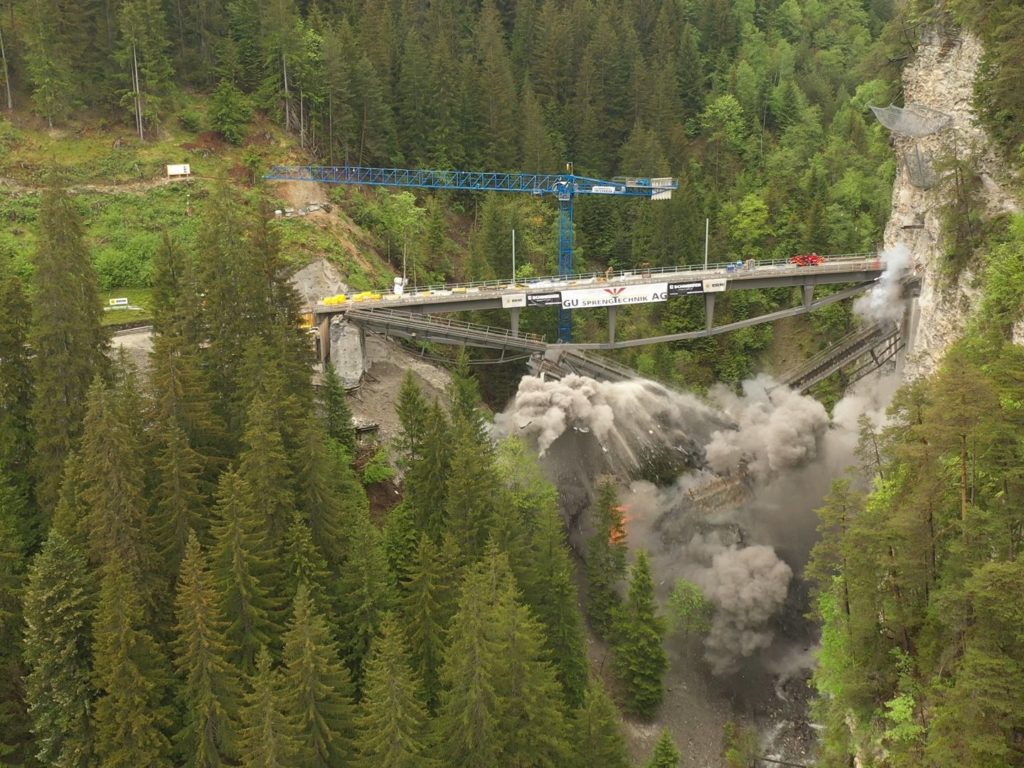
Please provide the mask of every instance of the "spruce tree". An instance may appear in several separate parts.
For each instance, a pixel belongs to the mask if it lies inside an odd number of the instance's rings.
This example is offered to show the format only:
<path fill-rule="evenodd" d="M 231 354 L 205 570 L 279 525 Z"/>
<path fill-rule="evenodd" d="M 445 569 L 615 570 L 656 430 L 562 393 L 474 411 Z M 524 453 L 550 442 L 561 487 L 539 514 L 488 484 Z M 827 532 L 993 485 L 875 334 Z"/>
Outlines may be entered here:
<path fill-rule="evenodd" d="M 672 738 L 667 730 L 663 730 L 657 743 L 651 759 L 647 764 L 646 768 L 679 768 L 680 754 Z"/>
<path fill-rule="evenodd" d="M 201 490 L 202 457 L 189 446 L 186 434 L 176 425 L 165 421 L 158 424 L 156 438 L 158 453 L 155 463 L 157 485 L 152 492 L 159 549 L 165 563 L 172 571 L 178 568 L 192 530 L 204 541 L 210 540 L 205 498 Z"/>
<path fill-rule="evenodd" d="M 395 579 L 389 568 L 381 534 L 366 515 L 353 520 L 347 560 L 340 572 L 338 584 L 340 599 L 340 621 L 344 656 L 358 687 L 362 678 L 362 666 L 373 639 L 377 635 L 383 615 L 393 608 L 396 597 Z"/>
<path fill-rule="evenodd" d="M 457 418 L 454 423 L 454 440 L 446 490 L 445 531 L 457 541 L 462 552 L 464 564 L 472 563 L 482 556 L 498 511 L 502 503 L 500 485 L 496 474 L 493 451 L 488 441 L 481 435 L 471 417 Z"/>
<path fill-rule="evenodd" d="M 95 594 L 84 556 L 60 531 L 52 530 L 31 566 L 24 600 L 25 636 L 24 659 L 28 669 L 25 682 L 26 694 L 36 746 L 36 757 L 44 765 L 85 767 L 94 764 L 95 738 L 93 710 L 96 693 L 91 679 L 92 657 L 90 646 L 92 616 L 95 609 Z"/>
<path fill-rule="evenodd" d="M 97 378 L 89 389 L 79 468 L 81 485 L 79 494 L 87 513 L 84 523 L 88 540 L 91 563 L 104 566 L 115 558 L 131 574 L 135 587 L 144 590 L 147 606 L 155 585 L 152 580 L 158 568 L 146 518 L 145 485 L 145 468 L 142 462 L 139 433 L 131 428 L 119 401 L 120 395 Z"/>
<path fill-rule="evenodd" d="M 320 398 L 327 435 L 343 446 L 351 455 L 355 455 L 356 443 L 356 436 L 351 409 L 348 404 L 345 390 L 334 366 L 328 365 L 324 375 L 322 387 L 320 391 Z"/>
<path fill-rule="evenodd" d="M 291 620 L 284 636 L 284 680 L 288 710 L 298 717 L 299 747 L 296 768 L 331 768 L 344 763 L 346 756 L 351 755 L 355 713 L 352 701 L 352 684 L 348 669 L 340 658 L 337 646 L 331 638 L 326 621 L 315 607 L 305 586 L 300 584 L 296 592 Z"/>
<path fill-rule="evenodd" d="M 577 768 L 630 768 L 630 761 L 617 710 L 599 680 L 592 679 L 586 689 L 582 705 L 574 714 L 572 725 L 572 741 L 575 746 L 576 759 L 573 765 Z"/>
<path fill-rule="evenodd" d="M 81 214 L 65 189 L 50 186 L 42 195 L 39 213 L 39 232 L 34 258 L 32 320 L 29 341 L 32 351 L 33 403 L 31 413 L 35 440 L 34 473 L 36 480 L 36 498 L 45 520 L 51 514 L 58 500 L 63 464 L 80 436 L 86 408 L 86 393 L 96 375 L 107 368 L 104 353 L 108 339 L 100 324 L 101 310 L 95 273 L 85 244 Z"/>
<path fill-rule="evenodd" d="M 669 664 L 662 643 L 665 631 L 663 622 L 656 612 L 653 583 L 646 553 L 640 550 L 632 569 L 629 595 L 615 634 L 616 639 L 614 647 L 616 673 L 623 684 L 627 710 L 644 719 L 653 718 L 663 697 L 662 675 Z"/>
<path fill-rule="evenodd" d="M 616 588 L 626 571 L 625 551 L 626 547 L 622 525 L 621 513 L 618 508 L 615 488 L 612 480 L 608 479 L 600 484 L 597 498 L 592 508 L 593 533 L 587 543 L 586 565 L 587 585 L 587 613 L 596 630 L 605 638 L 609 638 L 621 600 Z"/>
<path fill-rule="evenodd" d="M 272 657 L 265 647 L 261 647 L 256 656 L 254 674 L 249 677 L 249 690 L 245 695 L 241 715 L 241 725 L 239 750 L 241 765 L 245 768 L 296 768 L 299 751 L 299 731 L 297 716 L 285 694 L 286 689 L 281 670 L 273 668 Z"/>
<path fill-rule="evenodd" d="M 452 596 L 452 575 L 445 569 L 442 555 L 429 536 L 422 534 L 407 580 L 403 585 L 403 613 L 412 651 L 411 657 L 414 669 L 423 683 L 427 703 L 434 709 L 440 690 L 438 672 L 443 655 L 445 631 L 454 608 Z"/>
<path fill-rule="evenodd" d="M 227 636 L 232 653 L 232 660 L 244 673 L 252 670 L 256 653 L 260 647 L 270 644 L 277 636 L 277 605 L 270 596 L 264 581 L 269 567 L 266 542 L 265 523 L 249 504 L 249 491 L 237 473 L 229 472 L 222 476 L 218 490 L 213 531 L 215 541 L 212 559 L 223 614 L 229 622 Z"/>
<path fill-rule="evenodd" d="M 290 524 L 295 506 L 295 500 L 291 484 L 292 479 L 288 458 L 281 435 L 271 418 L 271 411 L 267 403 L 258 396 L 249 409 L 246 429 L 243 439 L 245 449 L 240 456 L 238 474 L 249 490 L 249 502 L 266 521 L 268 543 L 275 556 L 283 550 L 285 532 Z"/>
<path fill-rule="evenodd" d="M 411 370 L 407 370 L 402 380 L 396 409 L 402 428 L 398 443 L 399 452 L 402 459 L 410 465 L 422 456 L 424 441 L 428 433 L 426 418 L 428 411 L 428 404 L 416 379 Z"/>
<path fill-rule="evenodd" d="M 196 535 L 193 531 L 188 537 L 182 562 L 175 600 L 177 624 L 175 628 L 174 663 L 179 675 L 179 698 L 184 716 L 183 729 L 175 736 L 182 765 L 192 768 L 217 768 L 231 764 L 237 748 L 238 710 L 240 695 L 237 670 L 228 661 L 229 649 L 226 634 L 226 623 L 220 610 L 215 580 Z"/>
<path fill-rule="evenodd" d="M 419 682 L 409 666 L 408 653 L 400 625 L 390 613 L 382 621 L 380 634 L 374 643 L 372 653 L 367 661 L 361 714 L 357 721 L 357 751 L 361 765 L 367 768 L 429 768 L 437 764 L 428 758 L 428 715 L 422 699 Z"/>
<path fill-rule="evenodd" d="M 36 521 L 28 518 L 32 484 L 29 467 L 32 456 L 31 408 L 32 398 L 31 359 L 27 341 L 31 308 L 25 296 L 20 280 L 14 275 L 8 258 L 0 256 L 0 455 L 0 477 L 5 478 L 11 498 L 16 496 L 24 502 L 17 523 L 19 534 L 27 543 L 38 535 L 35 530 Z"/>
<path fill-rule="evenodd" d="M 294 593 L 300 585 L 304 585 L 308 591 L 313 602 L 321 611 L 327 611 L 331 606 L 331 595 L 327 586 L 331 581 L 323 555 L 315 544 L 308 524 L 299 512 L 295 512 L 286 536 L 286 557 L 289 574 L 289 590 Z"/>
<path fill-rule="evenodd" d="M 445 529 L 448 479 L 450 474 L 451 456 L 451 429 L 442 407 L 435 401 L 426 411 L 423 426 L 424 433 L 418 450 L 415 443 L 410 442 L 408 447 L 409 465 L 406 477 L 406 490 L 407 502 L 413 514 L 417 528 L 431 535 L 435 543 L 439 543 Z M 412 433 L 409 433 L 408 440 L 412 441 Z"/>
<path fill-rule="evenodd" d="M 23 635 L 24 627 L 22 605 L 26 565 L 25 547 L 18 528 L 19 509 L 6 506 L 10 490 L 0 473 L 0 760 L 18 764 L 27 761 L 32 745 L 27 705 L 23 693 Z"/>
<path fill-rule="evenodd" d="M 163 730 L 171 724 L 165 700 L 167 677 L 166 663 L 156 643 L 144 626 L 144 610 L 134 578 L 115 552 L 104 566 L 94 629 L 94 679 L 100 694 L 95 706 L 96 750 L 100 765 L 106 768 L 136 768 L 143 765 L 159 768 L 172 765 L 170 742 Z"/>

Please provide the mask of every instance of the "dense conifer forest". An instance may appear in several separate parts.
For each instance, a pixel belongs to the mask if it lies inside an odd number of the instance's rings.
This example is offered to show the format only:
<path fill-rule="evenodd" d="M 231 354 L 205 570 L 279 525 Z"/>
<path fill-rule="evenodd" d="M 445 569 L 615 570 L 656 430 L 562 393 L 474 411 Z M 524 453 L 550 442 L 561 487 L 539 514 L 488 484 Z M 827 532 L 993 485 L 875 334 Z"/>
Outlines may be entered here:
<path fill-rule="evenodd" d="M 318 388 L 310 380 L 313 358 L 269 191 L 248 185 L 269 161 L 294 160 L 404 167 L 559 171 L 566 160 L 587 175 L 678 175 L 681 189 L 666 206 L 589 201 L 578 210 L 579 269 L 697 262 L 709 218 L 716 252 L 753 259 L 874 250 L 887 214 L 896 161 L 867 107 L 899 100 L 897 77 L 919 24 L 962 21 L 988 43 L 978 111 L 1014 164 L 1020 152 L 1019 8 L 1012 2 L 897 3 L 892 0 L 319 0 L 2 0 L 0 25 L 0 169 L 18 170 L 18 132 L 128 126 L 142 147 L 173 125 L 245 148 L 253 173 L 244 184 L 209 183 L 187 228 L 169 227 L 116 278 L 89 247 L 86 208 L 63 167 L 22 168 L 42 189 L 32 207 L 30 250 L 0 237 L 0 765 L 123 768 L 171 766 L 630 768 L 620 711 L 638 723 L 655 720 L 663 694 L 665 624 L 645 553 L 627 557 L 614 485 L 600 487 L 592 509 L 595 528 L 578 562 L 569 554 L 557 493 L 524 443 L 492 441 L 478 382 L 460 358 L 445 402 L 434 401 L 408 376 L 397 405 L 403 435 L 389 450 L 403 477 L 401 502 L 379 515 L 366 492 L 377 479 L 357 439 L 342 384 L 330 370 Z M 838 481 L 821 512 L 821 536 L 810 565 L 823 639 L 816 684 L 824 766 L 848 766 L 854 751 L 875 766 L 1024 766 L 1024 582 L 1021 423 L 1024 352 L 1010 341 L 1024 295 L 1024 226 L 1018 218 L 989 229 L 968 254 L 985 289 L 976 320 L 936 376 L 909 384 L 895 398 L 888 427 L 863 431 L 861 473 Z M 524 276 L 555 272 L 555 213 L 533 199 L 341 195 L 336 200 L 389 240 L 398 232 L 387 213 L 411 204 L 422 218 L 410 254 L 430 280 L 501 274 L 507 231 L 521 232 Z M 773 339 L 768 325 L 713 340 L 641 351 L 629 360 L 643 372 L 695 388 L 747 378 Z M 98 290 L 138 285 L 151 289 L 155 347 L 145 374 L 111 352 Z M 703 321 L 681 302 L 628 317 L 634 327 L 684 331 Z M 722 321 L 784 305 L 786 293 L 737 292 L 721 304 Z M 837 303 L 809 321 L 816 337 L 838 336 L 852 325 L 849 311 Z M 694 765 L 665 731 L 648 766 Z M 593 673 L 586 652 L 588 631 L 613 648 L 613 669 Z M 291 143 L 269 150 L 254 141 L 259 120 L 274 122 Z"/>

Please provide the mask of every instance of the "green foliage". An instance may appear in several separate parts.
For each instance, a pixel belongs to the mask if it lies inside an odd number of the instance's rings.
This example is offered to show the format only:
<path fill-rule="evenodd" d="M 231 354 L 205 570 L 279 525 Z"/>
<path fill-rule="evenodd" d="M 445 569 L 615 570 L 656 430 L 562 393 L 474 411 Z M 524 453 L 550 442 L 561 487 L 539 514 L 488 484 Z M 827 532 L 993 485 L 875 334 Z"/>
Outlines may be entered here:
<path fill-rule="evenodd" d="M 356 446 L 356 434 L 352 419 L 352 413 L 348 403 L 344 387 L 334 365 L 328 365 L 324 375 L 323 383 L 320 393 L 320 398 L 327 435 L 343 446 L 350 454 L 354 455 Z"/>
<path fill-rule="evenodd" d="M 669 632 L 676 632 L 700 634 L 706 633 L 710 629 L 714 606 L 704 595 L 702 590 L 695 584 L 683 578 L 678 578 L 670 595 L 667 606 L 668 616 L 667 620 Z"/>
<path fill-rule="evenodd" d="M 630 762 L 618 712 L 599 681 L 591 679 L 587 686 L 582 705 L 574 714 L 572 735 L 577 748 L 577 760 L 573 765 L 579 768 L 591 768 L 598 765 L 604 768 L 629 768 Z"/>
<path fill-rule="evenodd" d="M 646 768 L 678 768 L 681 756 L 672 739 L 667 730 L 663 730 L 657 743 L 651 759 L 647 764 Z"/>
<path fill-rule="evenodd" d="M 255 658 L 255 672 L 248 678 L 249 688 L 245 695 L 241 711 L 240 754 L 242 768 L 294 768 L 299 751 L 299 732 L 298 713 L 292 710 L 290 703 L 285 696 L 286 687 L 281 670 L 274 668 L 272 659 L 266 648 L 260 648 Z"/>
<path fill-rule="evenodd" d="M 758 739 L 756 731 L 728 720 L 723 729 L 723 755 L 727 768 L 748 768 L 753 762 L 757 756 L 758 746 Z"/>
<path fill-rule="evenodd" d="M 83 554 L 61 532 L 51 531 L 30 569 L 24 600 L 25 625 L 26 698 L 35 735 L 36 757 L 43 764 L 77 766 L 93 763 L 95 750 L 94 707 L 96 693 L 92 679 L 91 627 L 95 608 L 95 590 Z"/>
<path fill-rule="evenodd" d="M 396 473 L 390 462 L 390 457 L 386 447 L 382 445 L 374 454 L 363 468 L 363 482 L 368 485 L 390 481 L 395 477 Z"/>
<path fill-rule="evenodd" d="M 656 612 L 652 579 L 646 553 L 641 549 L 631 570 L 629 596 L 616 623 L 614 639 L 614 664 L 617 675 L 623 684 L 627 710 L 644 719 L 653 719 L 663 697 L 662 675 L 669 665 L 663 646 L 664 624 Z"/>
<path fill-rule="evenodd" d="M 241 144 L 246 134 L 247 128 L 252 118 L 252 107 L 247 97 L 229 79 L 222 79 L 218 85 L 210 100 L 208 115 L 210 127 L 232 144 Z"/>
<path fill-rule="evenodd" d="M 616 614 L 621 603 L 617 585 L 626 573 L 626 544 L 621 511 L 618 505 L 615 487 L 612 479 L 606 479 L 599 485 L 598 495 L 591 512 L 594 527 L 594 531 L 587 544 L 586 568 L 587 580 L 587 613 L 596 630 L 607 638 L 611 637 Z"/>

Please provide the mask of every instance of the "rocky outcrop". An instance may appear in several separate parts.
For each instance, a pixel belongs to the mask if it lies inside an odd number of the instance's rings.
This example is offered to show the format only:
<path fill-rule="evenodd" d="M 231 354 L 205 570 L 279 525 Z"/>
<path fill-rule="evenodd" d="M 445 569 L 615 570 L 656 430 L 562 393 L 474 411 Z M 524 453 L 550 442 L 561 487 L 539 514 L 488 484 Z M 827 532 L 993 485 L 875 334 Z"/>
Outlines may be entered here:
<path fill-rule="evenodd" d="M 909 330 L 903 329 L 910 343 L 903 375 L 909 379 L 933 372 L 948 347 L 962 334 L 970 314 L 979 299 L 978 275 L 969 267 L 954 283 L 942 275 L 943 245 L 941 211 L 949 191 L 940 178 L 933 185 L 921 178 L 922 165 L 934 168 L 935 159 L 972 156 L 982 176 L 985 198 L 991 214 L 1018 210 L 1017 203 L 1001 184 L 1004 164 L 996 157 L 986 133 L 977 121 L 972 103 L 973 88 L 983 50 L 980 41 L 970 33 L 948 28 L 936 28 L 923 34 L 914 57 L 903 72 L 904 105 L 918 104 L 948 117 L 945 127 L 931 135 L 915 138 L 895 132 L 892 139 L 900 162 L 893 193 L 892 213 L 883 238 L 886 250 L 902 244 L 911 252 L 915 273 L 922 279 L 921 291 Z"/>

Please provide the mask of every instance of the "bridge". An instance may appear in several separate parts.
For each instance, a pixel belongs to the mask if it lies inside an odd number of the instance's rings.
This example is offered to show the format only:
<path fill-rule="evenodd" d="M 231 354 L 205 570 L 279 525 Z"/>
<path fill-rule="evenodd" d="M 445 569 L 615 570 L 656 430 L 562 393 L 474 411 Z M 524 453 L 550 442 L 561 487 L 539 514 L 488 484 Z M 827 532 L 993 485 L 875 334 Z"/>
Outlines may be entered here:
<path fill-rule="evenodd" d="M 549 346 L 541 339 L 523 337 L 518 330 L 522 309 L 553 307 L 564 309 L 606 309 L 608 318 L 608 341 L 556 344 L 560 350 L 608 350 L 656 343 L 702 338 L 805 313 L 848 298 L 872 287 L 886 266 L 875 254 L 860 253 L 831 256 L 821 265 L 799 267 L 788 260 L 718 263 L 705 268 L 689 266 L 611 271 L 573 276 L 552 276 L 522 282 L 486 281 L 404 289 L 400 292 L 383 294 L 368 292 L 349 297 L 330 297 L 311 308 L 322 339 L 321 357 L 324 362 L 330 357 L 331 320 L 343 316 L 357 325 L 407 338 L 536 352 Z M 703 296 L 705 321 L 703 329 L 648 338 L 621 340 L 616 338 L 616 313 L 620 306 L 660 302 L 688 296 Z M 716 295 L 730 291 L 784 287 L 802 287 L 801 304 L 757 317 L 716 326 L 714 319 Z M 454 321 L 432 322 L 426 316 L 464 311 L 502 309 L 510 313 L 509 330 L 477 327 L 475 331 Z M 815 300 L 814 291 L 818 285 L 847 285 L 844 289 Z"/>

